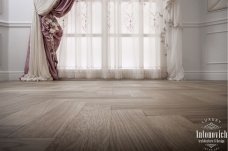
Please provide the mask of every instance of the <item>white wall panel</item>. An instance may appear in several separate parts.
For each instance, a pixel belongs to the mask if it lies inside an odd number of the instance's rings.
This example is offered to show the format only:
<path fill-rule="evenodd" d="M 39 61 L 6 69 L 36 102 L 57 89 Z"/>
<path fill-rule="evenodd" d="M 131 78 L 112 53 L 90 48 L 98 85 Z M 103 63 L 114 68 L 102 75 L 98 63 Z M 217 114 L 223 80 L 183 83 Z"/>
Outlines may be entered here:
<path fill-rule="evenodd" d="M 215 32 L 207 33 L 206 46 L 207 63 L 210 64 L 228 63 L 227 62 L 227 57 L 226 50 L 227 46 L 226 42 L 227 36 L 227 32 L 225 31 L 219 31 Z"/>
<path fill-rule="evenodd" d="M 3 12 L 3 0 L 0 0 L 0 16 Z"/>

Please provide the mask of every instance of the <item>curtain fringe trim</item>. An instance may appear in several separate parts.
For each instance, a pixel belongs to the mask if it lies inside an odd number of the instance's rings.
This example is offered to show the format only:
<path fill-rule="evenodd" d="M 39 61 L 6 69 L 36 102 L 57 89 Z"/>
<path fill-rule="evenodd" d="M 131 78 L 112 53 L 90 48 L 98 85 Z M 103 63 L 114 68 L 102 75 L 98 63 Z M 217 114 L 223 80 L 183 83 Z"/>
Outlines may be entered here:
<path fill-rule="evenodd" d="M 35 81 L 33 82 L 38 81 L 51 81 L 54 79 L 50 78 L 40 77 L 38 76 L 26 74 L 26 75 L 23 76 L 19 79 L 22 81 Z"/>

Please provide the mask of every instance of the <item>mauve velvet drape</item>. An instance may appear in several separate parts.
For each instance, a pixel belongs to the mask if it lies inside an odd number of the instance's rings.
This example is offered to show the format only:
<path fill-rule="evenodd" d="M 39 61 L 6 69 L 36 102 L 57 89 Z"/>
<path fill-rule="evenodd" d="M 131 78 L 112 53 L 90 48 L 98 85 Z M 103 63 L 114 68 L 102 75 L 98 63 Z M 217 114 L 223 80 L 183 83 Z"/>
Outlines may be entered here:
<path fill-rule="evenodd" d="M 71 9 L 73 5 L 75 0 L 60 0 L 50 13 L 48 15 L 44 16 L 41 18 L 42 30 L 44 40 L 44 44 L 47 58 L 48 65 L 49 67 L 49 71 L 53 79 L 56 80 L 58 79 L 58 74 L 57 65 L 58 61 L 57 59 L 56 52 L 58 48 L 63 34 L 63 30 L 62 29 L 58 23 L 57 19 L 54 17 L 58 17 L 58 18 L 62 17 L 68 13 Z M 52 20 L 52 21 L 55 25 L 57 29 L 55 32 L 50 30 L 51 29 L 49 25 L 48 27 L 47 20 Z"/>
<path fill-rule="evenodd" d="M 57 16 L 58 18 L 62 17 L 68 13 L 71 9 L 75 1 L 76 0 L 59 0 L 52 10 L 46 15 L 44 16 L 40 16 L 41 24 L 41 28 L 43 36 L 45 50 L 46 54 L 46 58 L 48 63 L 49 71 L 53 79 L 56 80 L 58 79 L 58 72 L 57 65 L 58 61 L 56 56 L 56 52 L 59 46 L 63 33 L 63 31 L 56 18 Z M 29 63 L 30 45 L 30 41 L 29 44 L 26 61 L 24 70 L 24 74 L 27 74 L 29 70 Z"/>

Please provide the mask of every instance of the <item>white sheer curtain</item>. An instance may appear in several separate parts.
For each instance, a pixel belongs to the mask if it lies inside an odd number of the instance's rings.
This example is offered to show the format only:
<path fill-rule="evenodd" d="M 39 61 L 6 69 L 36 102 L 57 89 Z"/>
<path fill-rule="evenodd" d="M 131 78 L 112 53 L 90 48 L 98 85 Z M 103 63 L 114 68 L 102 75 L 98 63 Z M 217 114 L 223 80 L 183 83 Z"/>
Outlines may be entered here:
<path fill-rule="evenodd" d="M 166 62 L 165 53 L 162 48 L 160 35 L 161 29 L 161 15 L 159 12 L 161 0 L 79 0 L 74 6 L 69 14 L 65 17 L 63 22 L 64 30 L 64 37 L 59 51 L 59 75 L 63 78 L 104 78 L 127 79 L 160 79 L 166 77 Z"/>
<path fill-rule="evenodd" d="M 179 81 L 184 79 L 184 71 L 182 63 L 182 30 L 181 1 L 183 0 L 163 0 L 163 23 L 165 31 L 165 41 L 167 52 L 167 65 L 168 79 L 171 80 L 175 80 Z"/>

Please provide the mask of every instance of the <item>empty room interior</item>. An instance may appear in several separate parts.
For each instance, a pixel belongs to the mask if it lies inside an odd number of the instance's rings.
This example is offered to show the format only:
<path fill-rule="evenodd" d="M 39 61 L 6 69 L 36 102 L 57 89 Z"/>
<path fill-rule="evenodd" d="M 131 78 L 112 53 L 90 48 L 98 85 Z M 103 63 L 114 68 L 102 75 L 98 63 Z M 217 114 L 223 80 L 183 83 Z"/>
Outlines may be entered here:
<path fill-rule="evenodd" d="M 227 62 L 228 0 L 0 0 L 0 151 L 227 151 Z"/>

